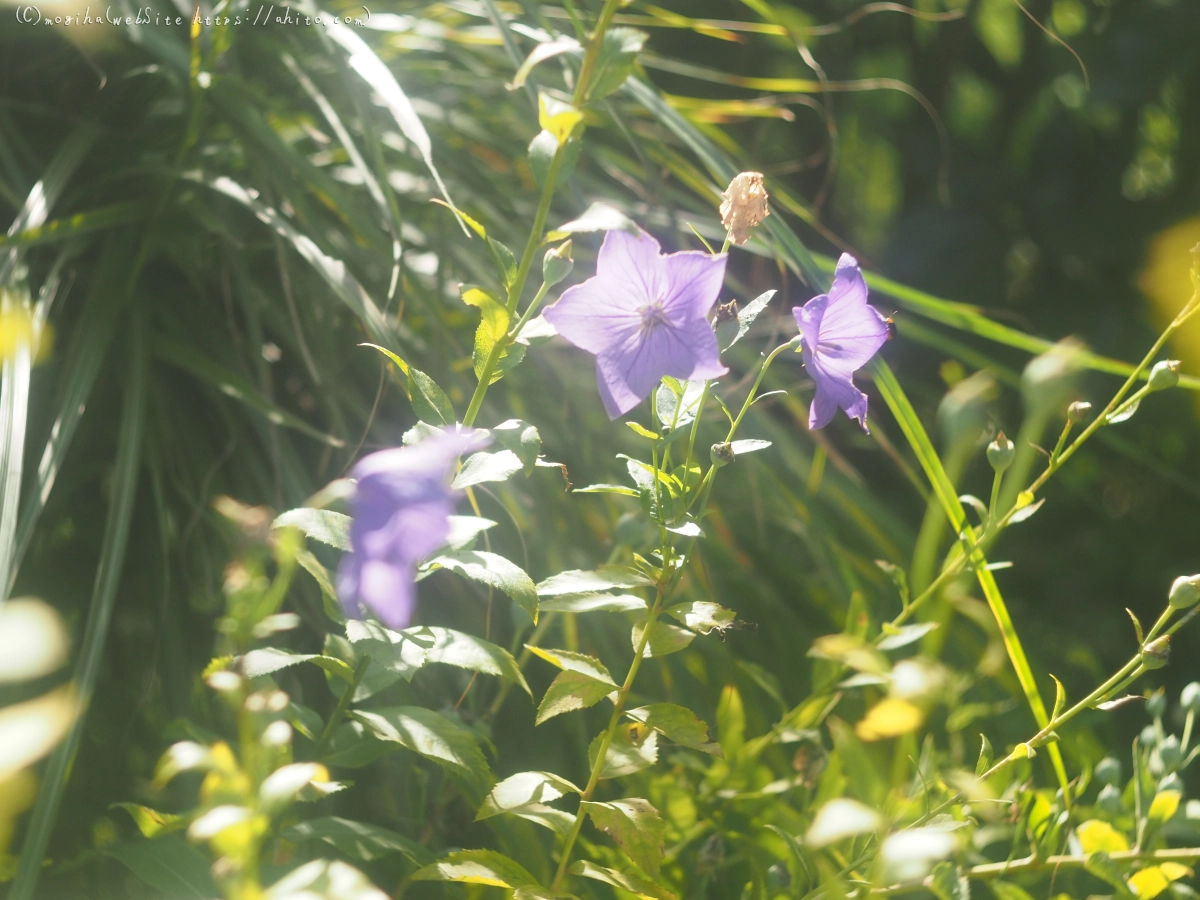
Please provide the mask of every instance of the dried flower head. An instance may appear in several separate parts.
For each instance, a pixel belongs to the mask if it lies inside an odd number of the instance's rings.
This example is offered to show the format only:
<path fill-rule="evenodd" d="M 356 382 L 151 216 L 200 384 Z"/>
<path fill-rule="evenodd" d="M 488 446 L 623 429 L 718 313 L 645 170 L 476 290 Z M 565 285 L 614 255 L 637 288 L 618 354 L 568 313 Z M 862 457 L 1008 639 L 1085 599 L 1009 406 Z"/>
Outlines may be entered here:
<path fill-rule="evenodd" d="M 756 172 L 743 172 L 733 179 L 724 193 L 720 209 L 723 225 L 729 233 L 730 240 L 739 247 L 749 239 L 751 229 L 758 225 L 769 215 L 768 196 L 763 183 L 764 175 Z"/>

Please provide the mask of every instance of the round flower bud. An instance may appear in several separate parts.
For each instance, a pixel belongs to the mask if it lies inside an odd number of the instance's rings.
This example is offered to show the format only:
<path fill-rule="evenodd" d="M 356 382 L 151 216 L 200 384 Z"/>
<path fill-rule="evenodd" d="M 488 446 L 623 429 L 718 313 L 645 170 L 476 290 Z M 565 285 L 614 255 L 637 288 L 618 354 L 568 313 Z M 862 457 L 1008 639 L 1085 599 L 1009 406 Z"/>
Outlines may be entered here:
<path fill-rule="evenodd" d="M 1086 420 L 1090 414 L 1092 407 L 1091 403 L 1084 401 L 1077 401 L 1070 404 L 1067 414 L 1068 419 L 1072 424 L 1077 424 Z"/>
<path fill-rule="evenodd" d="M 1117 784 L 1121 779 L 1121 764 L 1119 760 L 1111 756 L 1103 759 L 1094 767 L 1094 775 L 1097 780 L 1109 786 Z"/>
<path fill-rule="evenodd" d="M 1157 792 L 1160 793 L 1166 791 L 1175 791 L 1181 794 L 1185 794 L 1185 785 L 1183 780 L 1178 773 L 1172 772 L 1164 777 L 1159 783 L 1157 787 Z"/>
<path fill-rule="evenodd" d="M 1170 653 L 1170 644 L 1169 637 L 1164 635 L 1144 646 L 1140 654 L 1141 663 L 1147 670 L 1160 669 L 1168 664 Z"/>
<path fill-rule="evenodd" d="M 1173 583 L 1169 593 L 1169 604 L 1174 609 L 1186 609 L 1195 605 L 1200 599 L 1200 575 L 1178 577 Z"/>
<path fill-rule="evenodd" d="M 1106 812 L 1112 815 L 1118 814 L 1121 810 L 1122 806 L 1120 790 L 1112 784 L 1106 784 L 1099 792 L 1097 798 L 1097 805 Z"/>
<path fill-rule="evenodd" d="M 1015 445 L 1001 431 L 996 439 L 990 443 L 987 449 L 987 459 L 996 473 L 1004 473 L 1011 465 L 1015 455 Z"/>
<path fill-rule="evenodd" d="M 1185 711 L 1191 713 L 1200 712 L 1200 682 L 1191 682 L 1183 688 L 1180 698 L 1180 702 Z"/>
<path fill-rule="evenodd" d="M 1140 731 L 1139 741 L 1142 746 L 1149 747 L 1155 745 L 1157 738 L 1157 731 L 1153 725 L 1147 725 Z"/>
<path fill-rule="evenodd" d="M 1165 712 L 1166 708 L 1166 699 L 1164 690 L 1158 690 L 1150 695 L 1146 701 L 1146 710 L 1148 715 L 1155 719 L 1161 718 Z"/>
<path fill-rule="evenodd" d="M 1159 748 L 1159 754 L 1165 771 L 1171 771 L 1175 769 L 1182 759 L 1182 755 L 1179 738 L 1174 735 L 1167 735 L 1164 739 Z"/>
<path fill-rule="evenodd" d="M 731 242 L 740 246 L 748 240 L 752 229 L 761 223 L 764 218 L 769 215 L 768 196 L 763 184 L 764 176 L 756 172 L 743 172 L 733 179 L 724 193 L 720 209 L 723 225 L 727 231 Z"/>
<path fill-rule="evenodd" d="M 543 281 L 548 286 L 552 286 L 562 281 L 573 270 L 572 245 L 571 239 L 548 251 L 545 255 L 543 261 Z"/>
<path fill-rule="evenodd" d="M 1179 379 L 1179 371 L 1181 364 L 1179 360 L 1164 360 L 1155 364 L 1150 373 L 1147 385 L 1150 391 L 1157 391 L 1171 388 L 1177 386 Z"/>
<path fill-rule="evenodd" d="M 730 442 L 726 442 L 718 443 L 712 445 L 710 451 L 710 459 L 713 465 L 717 467 L 722 467 L 734 461 L 735 457 L 735 453 Z"/>

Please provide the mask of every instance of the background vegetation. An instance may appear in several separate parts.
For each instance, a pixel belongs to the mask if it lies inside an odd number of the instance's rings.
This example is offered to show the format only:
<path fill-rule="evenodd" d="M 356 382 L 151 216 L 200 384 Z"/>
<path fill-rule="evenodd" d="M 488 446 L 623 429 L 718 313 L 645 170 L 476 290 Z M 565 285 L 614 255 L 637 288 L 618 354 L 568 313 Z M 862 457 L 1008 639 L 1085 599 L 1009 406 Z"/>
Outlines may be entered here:
<path fill-rule="evenodd" d="M 457 297 L 460 282 L 498 286 L 478 247 L 443 206 L 421 148 L 379 101 L 380 82 L 348 64 L 350 46 L 321 28 L 224 26 L 183 27 L 21 25 L 8 7 L 0 27 L 0 204 L 14 221 L 40 184 L 43 214 L 3 239 L 5 289 L 47 306 L 55 342 L 34 371 L 27 409 L 5 409 L 4 435 L 26 434 L 5 474 L 24 487 L 12 538 L 0 528 L 17 595 L 45 597 L 64 617 L 73 640 L 74 680 L 92 703 L 74 735 L 74 765 L 43 770 L 41 792 L 61 791 L 59 802 L 23 818 L 9 853 L 45 860 L 37 897 L 162 897 L 123 801 L 186 809 L 195 786 L 164 796 L 150 789 L 155 762 L 170 742 L 220 730 L 223 714 L 198 677 L 214 655 L 224 567 L 246 540 L 213 505 L 220 495 L 282 511 L 299 505 L 368 450 L 395 445 L 415 418 L 386 362 L 361 342 L 383 343 L 435 377 L 461 410 L 470 394 L 473 314 Z M 1033 348 L 995 339 L 982 320 L 1051 342 L 1074 333 L 1102 356 L 1136 361 L 1187 297 L 1187 249 L 1200 238 L 1199 7 L 1184 0 L 1055 0 L 1047 2 L 920 0 L 907 13 L 890 4 L 693 0 L 659 7 L 636 0 L 617 19 L 649 32 L 636 80 L 593 113 L 587 148 L 555 202 L 550 222 L 567 222 L 599 198 L 619 206 L 675 250 L 721 239 L 717 193 L 739 168 L 765 172 L 776 222 L 801 236 L 798 250 L 777 230 L 733 257 L 727 291 L 743 300 L 780 288 L 735 363 L 747 372 L 771 337 L 789 330 L 790 307 L 815 293 L 823 259 L 846 249 L 901 287 L 875 286 L 874 303 L 895 316 L 900 335 L 883 351 L 933 435 L 943 395 L 973 372 L 988 368 L 1002 387 L 988 403 L 989 422 L 1014 434 L 1021 423 L 1016 381 Z M 812 641 L 865 616 L 876 622 L 899 611 L 894 589 L 874 559 L 906 565 L 917 588 L 946 549 L 917 552 L 928 492 L 896 425 L 871 387 L 872 435 L 843 420 L 821 434 L 804 429 L 811 386 L 796 363 L 773 368 L 768 387 L 790 392 L 754 408 L 751 426 L 776 444 L 723 479 L 702 561 L 704 589 L 755 627 L 703 642 L 646 670 L 646 694 L 685 704 L 716 724 L 725 749 L 764 732 L 813 691 Z M 1003 540 L 1005 597 L 1048 697 L 1051 672 L 1080 697 L 1135 650 L 1125 606 L 1153 621 L 1174 576 L 1197 568 L 1200 449 L 1194 390 L 1161 394 L 1125 429 L 1106 430 L 1050 488 L 1046 509 Z M 572 12 L 590 21 L 600 3 L 392 3 L 355 29 L 395 74 L 427 129 L 445 194 L 507 245 L 520 247 L 538 195 L 525 150 L 537 129 L 532 91 L 505 87 L 541 29 L 571 33 Z M 591 568 L 637 541 L 620 500 L 567 495 L 563 486 L 620 480 L 609 426 L 578 352 L 556 344 L 537 353 L 489 394 L 489 415 L 539 423 L 547 459 L 565 464 L 478 494 L 482 514 L 500 521 L 493 542 L 538 580 L 568 568 Z M 375 822 L 430 850 L 495 845 L 538 872 L 534 827 L 514 818 L 489 829 L 433 765 L 395 753 L 354 772 L 326 813 Z M 939 597 L 926 647 L 974 688 L 969 702 L 936 714 L 937 748 L 972 769 L 982 728 L 997 747 L 1027 739 L 1032 724 L 974 583 L 962 582 Z M 486 740 L 493 772 L 551 769 L 577 779 L 600 711 L 532 727 L 534 705 L 499 682 L 436 666 L 402 687 L 407 702 L 452 711 Z M 743 837 L 782 814 L 761 802 L 729 807 L 709 797 L 692 812 L 701 827 L 673 863 L 696 875 L 690 896 L 733 897 L 748 880 Z M 519 651 L 524 624 L 504 603 L 444 574 L 422 583 L 421 622 L 460 628 Z M 1072 772 L 1125 749 L 1147 720 L 1137 706 L 1072 722 L 1062 745 Z M 628 657 L 625 622 L 557 616 L 545 628 L 550 645 Z M 315 583 L 297 578 L 288 602 L 304 623 L 285 637 L 293 651 L 319 652 L 331 630 Z M 335 702 L 317 668 L 289 668 L 278 680 L 294 700 L 327 714 Z M 687 799 L 681 761 L 639 777 L 660 809 Z M 1196 636 L 1184 630 L 1157 681 L 1173 696 L 1191 678 Z M 390 892 L 416 864 L 394 854 L 365 868 Z M 986 497 L 992 473 L 977 454 L 962 472 L 960 490 Z M 1174 344 L 1186 372 L 1200 376 L 1200 325 Z M 1118 379 L 1091 371 L 1081 394 L 1103 402 Z M 555 673 L 535 659 L 525 668 L 536 696 Z M 577 271 L 590 271 L 596 240 L 576 239 Z M 559 85 L 563 68 L 552 59 L 535 76 Z M 770 766 L 805 772 L 781 747 Z M 694 127 L 672 130 L 671 108 Z"/>

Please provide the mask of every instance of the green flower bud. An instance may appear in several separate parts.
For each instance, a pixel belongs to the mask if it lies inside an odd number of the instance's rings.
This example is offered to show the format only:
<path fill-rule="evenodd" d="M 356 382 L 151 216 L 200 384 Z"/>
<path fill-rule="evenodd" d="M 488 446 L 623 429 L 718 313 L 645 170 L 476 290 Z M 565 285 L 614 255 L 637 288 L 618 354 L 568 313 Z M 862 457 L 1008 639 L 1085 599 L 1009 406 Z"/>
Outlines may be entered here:
<path fill-rule="evenodd" d="M 1180 698 L 1180 702 L 1185 711 L 1192 713 L 1200 712 L 1200 682 L 1191 682 L 1183 688 Z"/>
<path fill-rule="evenodd" d="M 712 445 L 710 451 L 710 459 L 713 465 L 717 467 L 722 467 L 734 461 L 735 455 L 731 443 L 727 442 L 717 443 Z"/>
<path fill-rule="evenodd" d="M 964 441 L 976 442 L 987 425 L 987 403 L 996 393 L 995 377 L 986 370 L 982 370 L 957 383 L 944 397 L 938 409 L 937 418 L 947 446 L 954 446 Z"/>
<path fill-rule="evenodd" d="M 572 246 L 571 240 L 567 240 L 562 244 L 548 251 L 545 255 L 543 261 L 543 281 L 548 286 L 552 286 L 560 282 L 568 276 L 573 269 Z"/>
<path fill-rule="evenodd" d="M 1147 747 L 1153 746 L 1157 741 L 1157 732 L 1153 724 L 1145 726 L 1140 733 L 1139 740 L 1142 746 Z"/>
<path fill-rule="evenodd" d="M 1015 455 L 1015 445 L 1001 431 L 997 437 L 987 448 L 987 459 L 996 473 L 1004 473 L 1011 465 Z"/>
<path fill-rule="evenodd" d="M 1169 637 L 1164 635 L 1144 646 L 1140 654 L 1141 663 L 1149 670 L 1158 669 L 1167 665 L 1170 654 L 1170 644 Z"/>
<path fill-rule="evenodd" d="M 1146 701 L 1146 710 L 1148 715 L 1155 719 L 1161 718 L 1165 712 L 1166 708 L 1166 700 L 1164 691 L 1160 689 L 1149 696 Z"/>
<path fill-rule="evenodd" d="M 1173 771 L 1178 765 L 1182 759 L 1182 755 L 1179 738 L 1174 735 L 1167 735 L 1160 746 L 1159 753 L 1163 766 L 1166 771 Z"/>
<path fill-rule="evenodd" d="M 1097 798 L 1097 805 L 1106 812 L 1112 815 L 1118 814 L 1121 810 L 1122 806 L 1120 790 L 1112 784 L 1106 784 L 1099 792 Z"/>
<path fill-rule="evenodd" d="M 1169 593 L 1169 604 L 1174 609 L 1186 609 L 1195 605 L 1200 599 L 1200 575 L 1178 577 L 1173 583 Z"/>
<path fill-rule="evenodd" d="M 1185 794 L 1185 785 L 1182 779 L 1177 772 L 1172 772 L 1163 778 L 1159 783 L 1157 789 L 1157 793 L 1161 793 L 1165 791 L 1175 791 L 1181 794 Z"/>
<path fill-rule="evenodd" d="M 1095 778 L 1099 781 L 1109 786 L 1116 785 L 1121 779 L 1121 764 L 1119 760 L 1111 756 L 1103 759 L 1095 765 L 1094 772 Z"/>
<path fill-rule="evenodd" d="M 1030 361 L 1022 374 L 1021 387 L 1024 404 L 1027 412 L 1034 416 L 1049 416 L 1066 407 L 1075 391 L 1080 367 L 1078 358 L 1083 346 L 1076 339 L 1068 338 L 1056 344 L 1048 351 Z"/>
<path fill-rule="evenodd" d="M 1179 371 L 1181 364 L 1179 360 L 1164 360 L 1155 364 L 1151 371 L 1148 381 L 1148 387 L 1150 391 L 1157 391 L 1171 388 L 1177 386 L 1179 379 Z"/>
<path fill-rule="evenodd" d="M 1092 404 L 1085 401 L 1075 401 L 1068 408 L 1067 416 L 1069 421 L 1075 425 L 1086 420 L 1089 416 L 1092 409 Z"/>

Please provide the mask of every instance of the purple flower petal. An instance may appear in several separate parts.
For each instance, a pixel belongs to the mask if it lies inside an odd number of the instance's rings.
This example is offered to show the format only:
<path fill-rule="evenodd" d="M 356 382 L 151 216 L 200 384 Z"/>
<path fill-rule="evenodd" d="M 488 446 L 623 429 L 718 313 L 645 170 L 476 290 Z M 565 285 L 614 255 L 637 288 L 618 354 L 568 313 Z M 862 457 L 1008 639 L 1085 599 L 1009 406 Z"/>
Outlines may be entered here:
<path fill-rule="evenodd" d="M 596 355 L 598 390 L 611 419 L 626 413 L 649 395 L 665 375 L 686 379 L 712 379 L 728 372 L 721 364 L 715 335 L 705 318 L 718 296 L 724 276 L 726 258 L 690 252 L 661 256 L 658 243 L 644 231 L 639 239 L 623 232 L 608 232 L 599 255 L 596 276 L 564 292 L 561 298 L 544 312 L 545 317 L 570 343 Z"/>
<path fill-rule="evenodd" d="M 868 291 L 857 262 L 846 253 L 839 260 L 831 292 L 813 298 L 802 307 L 794 307 L 793 312 L 803 338 L 804 363 L 816 385 L 816 391 L 809 415 L 809 429 L 818 429 L 828 424 L 839 406 L 866 431 L 867 397 L 853 383 L 852 374 L 868 362 L 888 338 L 887 320 L 867 302 Z"/>
<path fill-rule="evenodd" d="M 417 563 L 443 543 L 449 531 L 449 515 L 453 512 L 454 496 L 448 480 L 455 461 L 462 453 L 481 445 L 485 433 L 468 431 L 456 433 L 447 432 L 414 445 L 377 452 L 362 459 L 350 473 L 357 481 L 351 512 L 350 541 L 354 551 L 343 555 L 337 575 L 337 592 L 349 616 L 362 616 L 368 608 L 382 621 L 391 628 L 403 628 L 411 619 L 415 606 L 414 578 Z"/>

